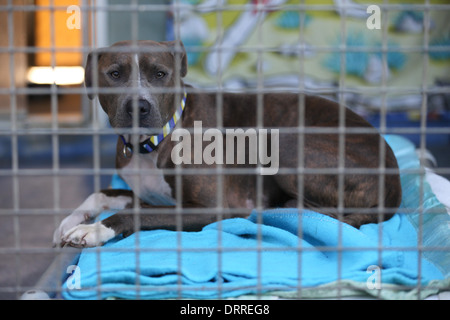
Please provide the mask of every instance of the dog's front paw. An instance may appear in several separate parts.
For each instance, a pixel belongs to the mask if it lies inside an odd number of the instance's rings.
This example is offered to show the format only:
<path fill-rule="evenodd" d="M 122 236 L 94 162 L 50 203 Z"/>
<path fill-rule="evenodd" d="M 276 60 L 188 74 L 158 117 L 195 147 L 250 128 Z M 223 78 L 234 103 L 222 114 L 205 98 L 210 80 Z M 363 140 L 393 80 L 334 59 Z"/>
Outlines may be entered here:
<path fill-rule="evenodd" d="M 114 230 L 105 226 L 101 222 L 97 222 L 93 224 L 81 224 L 74 227 L 67 231 L 62 237 L 61 242 L 61 246 L 68 245 L 74 247 L 78 247 L 82 248 L 99 246 L 111 239 L 115 236 Z"/>
<path fill-rule="evenodd" d="M 62 221 L 58 228 L 54 231 L 53 238 L 53 245 L 56 246 L 60 243 L 62 238 L 67 232 L 69 230 L 73 228 L 78 225 L 84 221 L 84 219 L 83 215 L 75 214 L 71 214 Z"/>

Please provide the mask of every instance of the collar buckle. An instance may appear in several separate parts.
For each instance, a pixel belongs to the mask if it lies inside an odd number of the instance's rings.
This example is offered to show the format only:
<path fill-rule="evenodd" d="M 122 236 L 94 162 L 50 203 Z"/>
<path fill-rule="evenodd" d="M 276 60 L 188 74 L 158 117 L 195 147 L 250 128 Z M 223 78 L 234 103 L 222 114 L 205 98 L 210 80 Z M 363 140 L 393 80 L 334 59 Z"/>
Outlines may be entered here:
<path fill-rule="evenodd" d="M 129 143 L 125 142 L 125 140 L 122 135 L 121 137 L 124 142 L 123 150 L 122 151 L 125 158 L 131 158 L 133 154 L 133 146 Z"/>

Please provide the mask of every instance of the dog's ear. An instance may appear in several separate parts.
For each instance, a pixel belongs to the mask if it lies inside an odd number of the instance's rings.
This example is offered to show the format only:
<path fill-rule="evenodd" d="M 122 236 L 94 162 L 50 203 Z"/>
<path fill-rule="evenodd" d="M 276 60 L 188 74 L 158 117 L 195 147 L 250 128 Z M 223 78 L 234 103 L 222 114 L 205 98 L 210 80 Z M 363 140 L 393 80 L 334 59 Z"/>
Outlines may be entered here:
<path fill-rule="evenodd" d="M 92 68 L 94 68 L 94 60 L 95 58 L 97 60 L 97 64 L 95 64 L 95 66 L 98 66 L 98 62 L 100 58 L 101 52 L 101 50 L 97 50 L 88 54 L 84 71 L 85 71 L 84 79 L 85 85 L 85 86 L 88 90 L 87 96 L 88 94 L 89 99 L 94 99 L 95 95 L 96 94 L 92 93 L 90 89 L 92 88 L 93 84 L 93 72 L 97 72 Z M 96 85 L 98 86 L 98 82 Z"/>
<path fill-rule="evenodd" d="M 182 41 L 174 40 L 176 41 L 170 41 L 162 42 L 160 43 L 164 44 L 170 48 L 170 52 L 171 52 L 175 59 L 180 59 L 180 73 L 181 77 L 185 77 L 187 73 L 187 57 L 184 45 L 183 45 Z"/>

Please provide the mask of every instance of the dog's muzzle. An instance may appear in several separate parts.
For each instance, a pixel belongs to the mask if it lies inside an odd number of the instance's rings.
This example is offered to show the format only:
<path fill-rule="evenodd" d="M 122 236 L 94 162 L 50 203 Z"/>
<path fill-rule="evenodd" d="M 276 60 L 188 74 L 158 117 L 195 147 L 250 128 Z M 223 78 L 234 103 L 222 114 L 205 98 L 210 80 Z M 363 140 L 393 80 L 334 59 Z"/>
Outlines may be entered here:
<path fill-rule="evenodd" d="M 152 106 L 149 101 L 142 99 L 140 99 L 135 102 L 136 101 L 132 100 L 129 100 L 125 105 L 125 112 L 132 118 L 133 118 L 135 107 L 134 103 L 136 103 L 136 110 L 136 114 L 139 118 L 141 120 L 148 116 L 152 107 Z"/>
<path fill-rule="evenodd" d="M 158 145 L 166 136 L 170 134 L 175 127 L 178 121 L 181 117 L 183 113 L 186 103 L 187 95 L 185 91 L 179 106 L 176 110 L 173 116 L 163 127 L 159 134 L 150 136 L 149 138 L 139 144 L 139 152 L 143 154 L 151 152 L 156 149 Z M 125 138 L 122 134 L 121 137 L 124 145 L 123 150 L 123 155 L 127 158 L 132 157 L 133 153 L 133 145 L 129 142 L 127 142 Z M 140 114 L 145 112 L 150 113 L 147 110 L 148 105 L 151 106 L 146 100 L 138 100 L 138 108 L 141 101 L 147 102 L 140 105 L 144 108 L 139 110 Z M 133 106 L 131 103 L 131 110 L 133 110 Z M 128 101 L 125 107 L 128 107 Z"/>

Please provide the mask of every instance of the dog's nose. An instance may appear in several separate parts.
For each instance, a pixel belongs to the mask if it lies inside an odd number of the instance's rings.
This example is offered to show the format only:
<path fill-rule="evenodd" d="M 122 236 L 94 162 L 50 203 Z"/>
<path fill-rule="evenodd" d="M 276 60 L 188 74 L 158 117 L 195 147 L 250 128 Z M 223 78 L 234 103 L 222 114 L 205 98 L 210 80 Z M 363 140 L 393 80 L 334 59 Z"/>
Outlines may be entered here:
<path fill-rule="evenodd" d="M 149 102 L 146 100 L 139 99 L 141 100 L 137 100 L 137 113 L 140 118 L 142 118 L 148 115 L 150 111 L 151 106 Z M 130 115 L 131 118 L 133 115 L 133 100 L 129 100 L 131 101 L 128 101 L 125 107 L 126 108 L 126 112 Z"/>

